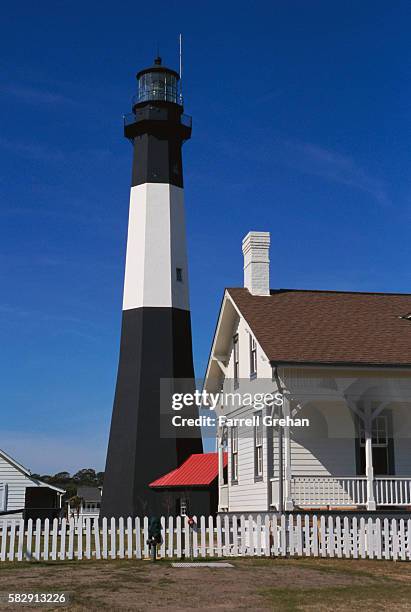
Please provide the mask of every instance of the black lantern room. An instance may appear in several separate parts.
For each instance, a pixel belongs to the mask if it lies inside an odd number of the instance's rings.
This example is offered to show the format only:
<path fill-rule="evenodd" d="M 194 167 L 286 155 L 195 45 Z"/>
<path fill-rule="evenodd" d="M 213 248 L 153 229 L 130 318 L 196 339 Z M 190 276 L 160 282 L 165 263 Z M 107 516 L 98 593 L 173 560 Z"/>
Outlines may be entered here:
<path fill-rule="evenodd" d="M 156 57 L 153 65 L 138 72 L 136 76 L 137 80 L 137 93 L 132 99 L 132 113 L 124 116 L 124 135 L 133 143 L 137 136 L 143 134 L 150 134 L 156 138 L 173 137 L 176 143 L 184 142 L 191 137 L 191 117 L 183 114 L 183 101 L 181 91 L 180 75 L 176 71 L 162 65 L 161 57 Z"/>
<path fill-rule="evenodd" d="M 138 88 L 138 93 L 135 100 L 137 104 L 153 101 L 160 102 L 168 102 L 181 105 L 182 103 L 178 89 L 180 77 L 176 71 L 163 66 L 161 58 L 157 57 L 154 61 L 154 65 L 141 71 L 137 74 Z"/>

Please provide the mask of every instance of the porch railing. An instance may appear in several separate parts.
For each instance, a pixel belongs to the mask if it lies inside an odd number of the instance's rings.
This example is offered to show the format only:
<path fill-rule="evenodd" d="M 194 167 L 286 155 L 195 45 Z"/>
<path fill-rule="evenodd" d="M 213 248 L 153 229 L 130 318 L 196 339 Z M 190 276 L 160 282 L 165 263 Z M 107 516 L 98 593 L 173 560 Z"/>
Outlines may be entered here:
<path fill-rule="evenodd" d="M 316 507 L 339 506 L 339 507 L 350 506 L 365 505 L 367 500 L 367 482 L 365 477 L 341 477 L 319 476 L 297 476 L 292 478 L 291 487 L 291 494 L 295 506 L 300 507 Z"/>
<path fill-rule="evenodd" d="M 405 478 L 388 476 L 386 477 L 376 477 L 374 480 L 374 494 L 377 506 L 400 506 L 411 505 L 411 478 Z"/>
<path fill-rule="evenodd" d="M 293 502 L 296 507 L 333 507 L 366 506 L 367 500 L 367 477 L 298 476 L 293 476 L 291 483 L 291 494 Z M 387 477 L 374 477 L 374 497 L 377 506 L 404 506 L 411 505 L 411 478 L 387 476 Z"/>
<path fill-rule="evenodd" d="M 99 507 L 95 508 L 93 508 L 81 507 L 80 510 L 81 514 L 94 514 L 99 515 L 100 509 Z"/>

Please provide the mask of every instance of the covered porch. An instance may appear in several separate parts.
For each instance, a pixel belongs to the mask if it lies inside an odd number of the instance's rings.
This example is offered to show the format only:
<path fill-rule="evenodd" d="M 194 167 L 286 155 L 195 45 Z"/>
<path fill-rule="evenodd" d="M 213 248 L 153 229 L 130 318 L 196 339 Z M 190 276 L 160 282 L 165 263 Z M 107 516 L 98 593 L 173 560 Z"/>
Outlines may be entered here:
<path fill-rule="evenodd" d="M 311 379 L 311 389 L 307 384 L 307 378 L 286 391 L 283 412 L 284 416 L 317 415 L 317 422 L 313 422 L 310 434 L 306 437 L 286 426 L 279 434 L 281 449 L 279 453 L 279 462 L 282 466 L 270 481 L 270 506 L 280 511 L 319 509 L 330 510 L 348 509 L 374 511 L 378 509 L 394 509 L 411 510 L 411 456 L 410 391 L 409 378 L 399 379 L 377 377 L 349 380 L 343 378 Z M 311 471 L 302 468 L 299 454 L 295 452 L 295 446 L 311 456 Z M 278 477 L 281 472 L 284 478 Z"/>

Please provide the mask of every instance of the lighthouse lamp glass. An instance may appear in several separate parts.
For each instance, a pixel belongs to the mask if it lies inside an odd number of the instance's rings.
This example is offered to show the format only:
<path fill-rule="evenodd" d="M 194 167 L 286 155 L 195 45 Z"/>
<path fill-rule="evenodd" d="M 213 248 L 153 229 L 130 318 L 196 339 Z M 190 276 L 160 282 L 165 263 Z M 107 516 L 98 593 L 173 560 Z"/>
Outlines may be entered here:
<path fill-rule="evenodd" d="M 156 100 L 177 103 L 177 80 L 176 76 L 168 72 L 162 71 L 145 72 L 139 79 L 138 84 L 138 100 L 141 102 Z"/>

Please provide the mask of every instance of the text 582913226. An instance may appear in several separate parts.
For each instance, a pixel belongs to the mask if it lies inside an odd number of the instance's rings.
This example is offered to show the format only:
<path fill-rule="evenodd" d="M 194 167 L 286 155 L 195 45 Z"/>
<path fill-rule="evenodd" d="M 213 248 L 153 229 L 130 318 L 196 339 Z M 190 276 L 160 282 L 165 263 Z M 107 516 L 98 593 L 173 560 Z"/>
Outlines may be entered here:
<path fill-rule="evenodd" d="M 0 597 L 0 602 L 17 605 L 42 605 L 52 604 L 56 605 L 61 604 L 67 604 L 69 600 L 67 593 L 44 593 L 10 592 L 1 596 Z"/>

